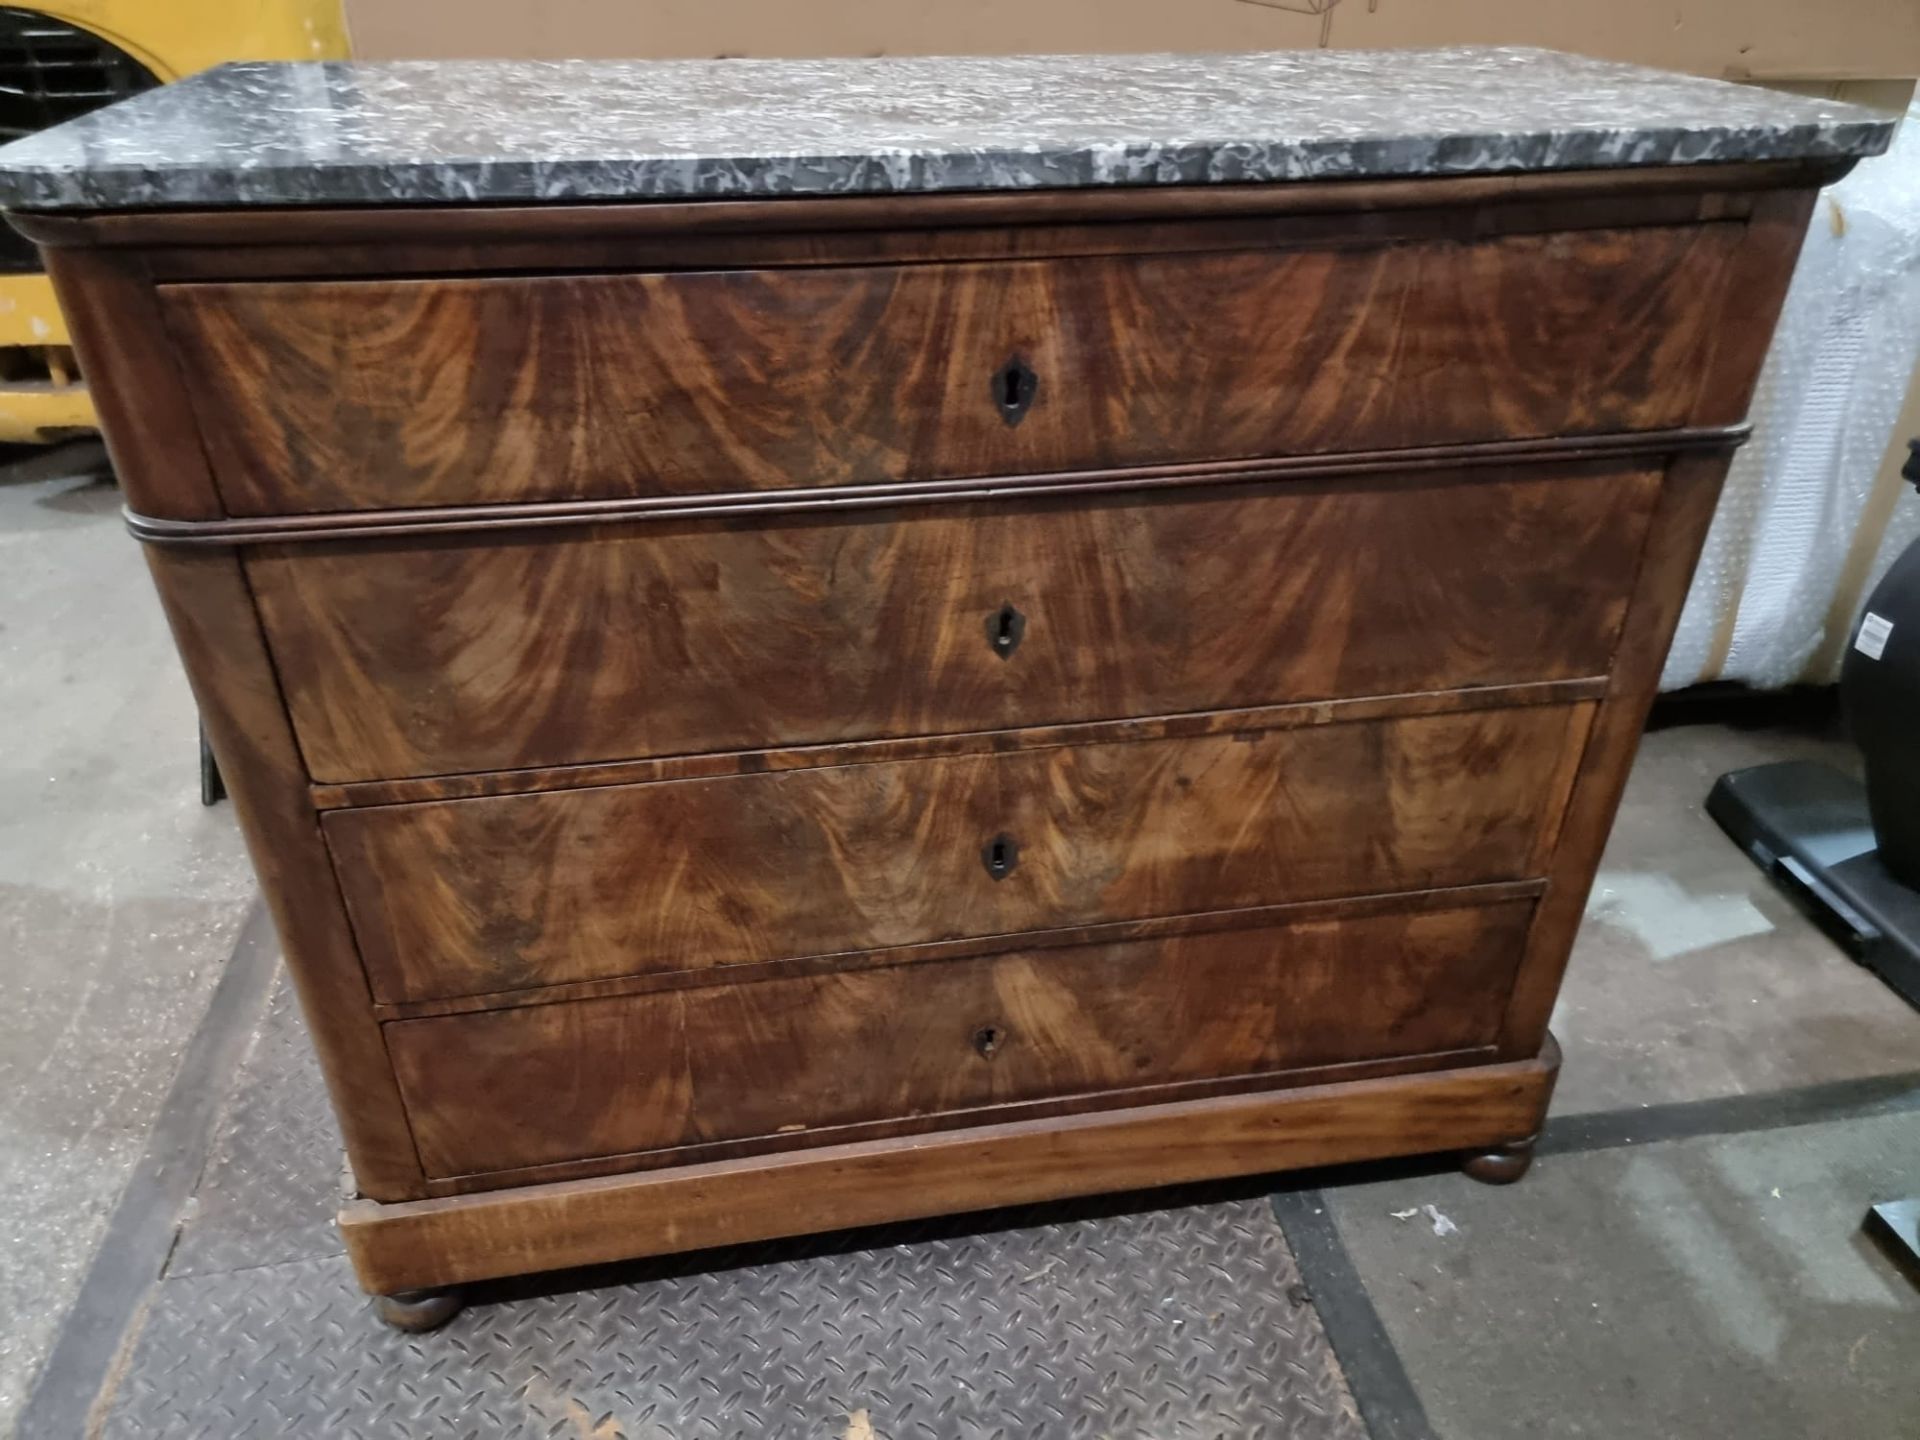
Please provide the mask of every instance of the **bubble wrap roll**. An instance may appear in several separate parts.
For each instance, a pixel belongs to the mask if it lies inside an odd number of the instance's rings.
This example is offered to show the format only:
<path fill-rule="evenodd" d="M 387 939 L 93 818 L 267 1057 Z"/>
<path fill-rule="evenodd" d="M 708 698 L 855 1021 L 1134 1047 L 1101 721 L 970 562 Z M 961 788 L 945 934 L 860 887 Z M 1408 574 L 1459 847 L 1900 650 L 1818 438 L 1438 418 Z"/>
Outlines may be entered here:
<path fill-rule="evenodd" d="M 1920 498 L 1905 491 L 1894 505 L 1885 534 L 1862 533 L 1863 518 L 1876 530 L 1885 505 L 1868 505 L 1920 354 L 1920 101 L 1916 101 L 1887 155 L 1866 162 L 1822 194 L 1753 403 L 1754 437 L 1735 458 L 1663 676 L 1663 690 L 1719 678 L 1766 688 L 1836 679 L 1840 649 L 1829 632 L 1850 627 L 1871 584 L 1920 530 Z M 1874 555 L 1865 586 L 1842 597 L 1840 587 L 1857 545 Z"/>

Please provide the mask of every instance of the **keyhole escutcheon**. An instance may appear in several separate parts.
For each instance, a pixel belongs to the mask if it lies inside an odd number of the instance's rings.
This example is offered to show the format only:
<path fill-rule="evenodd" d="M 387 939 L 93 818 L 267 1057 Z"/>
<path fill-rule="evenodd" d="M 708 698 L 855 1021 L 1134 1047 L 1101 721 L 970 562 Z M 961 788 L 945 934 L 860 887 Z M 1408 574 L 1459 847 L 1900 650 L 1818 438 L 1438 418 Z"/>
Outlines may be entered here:
<path fill-rule="evenodd" d="M 998 1027 L 991 1024 L 978 1028 L 974 1033 L 972 1043 L 977 1052 L 984 1058 L 991 1059 L 1003 1043 L 1005 1033 Z"/>
<path fill-rule="evenodd" d="M 992 401 L 1008 427 L 1018 426 L 1031 407 L 1038 388 L 1038 376 L 1017 353 L 993 374 L 991 382 Z"/>
<path fill-rule="evenodd" d="M 987 636 L 993 652 L 1004 660 L 1011 656 L 1023 638 L 1027 622 L 1026 617 L 1008 601 L 987 618 Z"/>
<path fill-rule="evenodd" d="M 994 837 L 983 847 L 982 854 L 983 865 L 990 877 L 997 881 L 1006 878 L 1018 865 L 1019 848 L 1017 842 L 1009 835 L 1002 833 Z"/>

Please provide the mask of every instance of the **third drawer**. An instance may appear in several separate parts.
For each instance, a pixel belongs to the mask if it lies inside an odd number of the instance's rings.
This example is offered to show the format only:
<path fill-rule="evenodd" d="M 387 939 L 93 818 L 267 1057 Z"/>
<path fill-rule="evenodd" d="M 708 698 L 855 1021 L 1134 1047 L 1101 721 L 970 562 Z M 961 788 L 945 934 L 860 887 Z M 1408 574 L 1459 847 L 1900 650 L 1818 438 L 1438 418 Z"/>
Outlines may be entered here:
<path fill-rule="evenodd" d="M 1541 875 L 1590 720 L 1592 701 L 1301 724 L 1191 737 L 1110 742 L 338 810 L 322 820 L 376 1000 L 393 1003 L 912 946 L 1189 913 L 1524 879 Z"/>

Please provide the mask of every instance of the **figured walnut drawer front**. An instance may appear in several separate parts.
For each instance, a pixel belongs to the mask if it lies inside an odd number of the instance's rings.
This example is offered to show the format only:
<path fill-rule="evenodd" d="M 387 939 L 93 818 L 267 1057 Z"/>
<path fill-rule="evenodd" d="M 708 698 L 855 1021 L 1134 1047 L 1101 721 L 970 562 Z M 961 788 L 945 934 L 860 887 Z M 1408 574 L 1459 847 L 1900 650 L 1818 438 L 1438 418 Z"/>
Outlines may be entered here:
<path fill-rule="evenodd" d="M 377 1000 L 404 1001 L 1310 899 L 1526 878 L 1537 874 L 1591 707 L 1584 705 L 1513 708 L 1230 734 L 868 764 L 337 811 L 322 819 Z"/>
<path fill-rule="evenodd" d="M 1608 670 L 1659 474 L 1586 464 L 1530 472 L 1496 468 L 1394 483 L 1234 488 L 1126 501 L 909 507 L 856 519 L 629 527 L 497 543 L 353 544 L 271 549 L 248 558 L 249 574 L 311 776 L 323 782 L 422 776 L 886 737 L 952 733 L 1596 675 Z"/>
<path fill-rule="evenodd" d="M 1042 950 L 390 1023 L 384 1029 L 427 1172 L 444 1177 L 711 1142 L 776 1136 L 789 1145 L 804 1131 L 1058 1097 L 1467 1049 L 1493 1040 L 1532 906 L 1521 902 Z"/>
<path fill-rule="evenodd" d="M 562 277 L 164 285 L 164 311 L 189 373 L 217 483 L 230 514 L 247 515 L 562 498 L 671 495 L 1070 470 L 1737 422 L 1739 405 L 1717 375 L 1719 297 L 1730 282 L 1745 227 L 1721 223 L 1333 249 L 1110 256 L 984 263 Z"/>

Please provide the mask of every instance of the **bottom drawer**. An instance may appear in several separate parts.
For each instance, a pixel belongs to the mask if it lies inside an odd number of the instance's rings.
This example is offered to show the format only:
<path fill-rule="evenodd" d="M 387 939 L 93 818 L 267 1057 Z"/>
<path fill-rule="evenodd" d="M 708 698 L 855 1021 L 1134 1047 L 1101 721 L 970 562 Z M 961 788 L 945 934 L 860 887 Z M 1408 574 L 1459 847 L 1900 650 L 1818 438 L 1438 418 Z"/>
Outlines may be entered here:
<path fill-rule="evenodd" d="M 768 1139 L 791 1144 L 807 1132 L 918 1118 L 920 1129 L 990 1106 L 1094 1094 L 1125 1104 L 1131 1089 L 1483 1047 L 1495 1039 L 1533 902 L 1521 899 L 1089 944 L 390 1022 L 386 1034 L 427 1174 L 446 1178 L 711 1143 Z"/>

